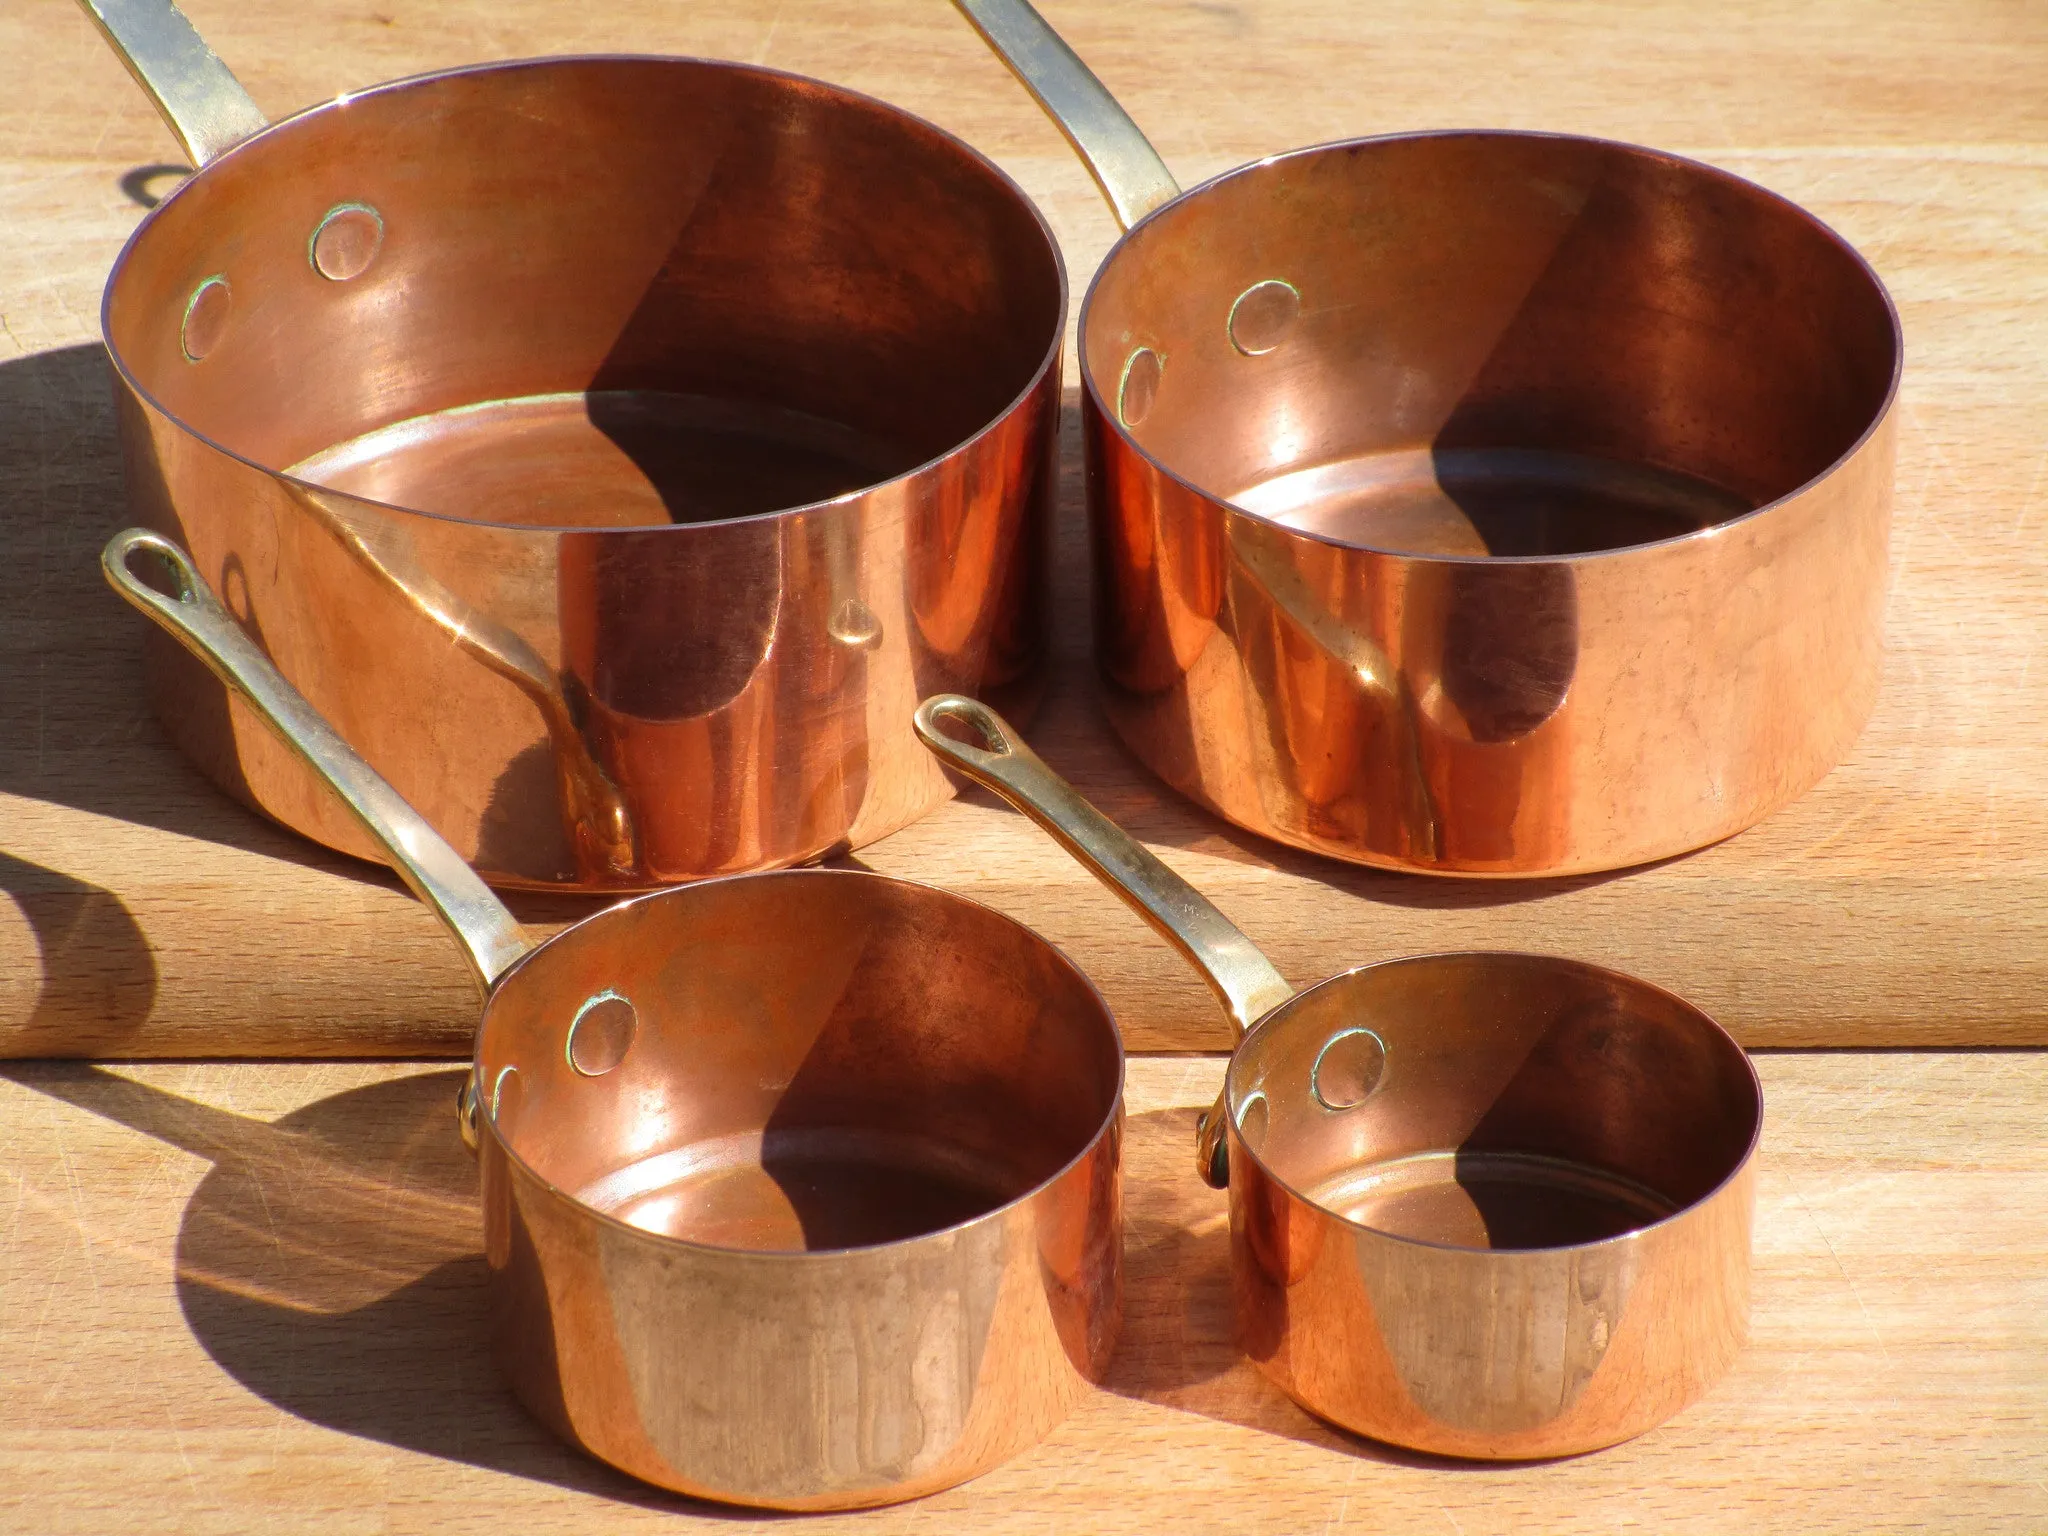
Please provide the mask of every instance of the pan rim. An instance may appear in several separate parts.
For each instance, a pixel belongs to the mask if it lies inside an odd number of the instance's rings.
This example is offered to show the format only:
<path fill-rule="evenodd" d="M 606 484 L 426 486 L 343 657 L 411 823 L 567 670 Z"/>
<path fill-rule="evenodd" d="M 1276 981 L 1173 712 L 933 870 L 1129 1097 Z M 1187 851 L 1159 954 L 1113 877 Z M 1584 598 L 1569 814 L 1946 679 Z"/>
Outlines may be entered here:
<path fill-rule="evenodd" d="M 1116 1074 L 1107 1109 L 1078 1151 L 1041 1180 L 995 1207 L 945 1226 L 878 1243 L 823 1249 L 759 1249 L 727 1246 L 654 1232 L 631 1224 L 588 1203 L 540 1173 L 499 1132 L 482 1083 L 480 1055 L 472 1050 L 469 1077 L 477 1108 L 476 1120 L 519 1175 L 582 1217 L 598 1221 L 619 1234 L 669 1250 L 681 1249 L 726 1259 L 782 1263 L 844 1262 L 854 1256 L 891 1254 L 938 1238 L 951 1237 L 983 1223 L 1004 1221 L 1067 1176 L 1094 1153 L 1122 1121 L 1129 1060 L 1116 1015 L 1090 976 L 1064 950 L 1029 925 L 989 904 L 938 885 L 866 869 L 806 866 L 732 874 L 637 894 L 604 907 L 535 945 L 502 974 L 486 995 L 477 1028 L 477 1046 L 482 1044 L 483 1024 L 498 993 L 542 953 L 573 932 L 620 911 L 673 896 L 683 898 L 710 887 L 775 878 L 816 878 L 880 882 L 895 888 L 932 894 L 985 913 L 1044 947 L 1083 987 L 1100 1011 L 1115 1052 Z M 1122 1168 L 1119 1153 L 1118 1184 L 1121 1188 Z"/>
<path fill-rule="evenodd" d="M 1076 321 L 1076 352 L 1086 404 L 1153 473 L 1227 513 L 1329 548 L 1427 564 L 1476 567 L 1578 565 L 1704 542 L 1763 517 L 1799 499 L 1854 460 L 1893 416 L 1901 388 L 1905 353 L 1902 321 L 1895 300 L 1869 261 L 1833 227 L 1797 202 L 1738 174 L 1691 157 L 1622 140 L 1560 131 L 1470 127 L 1408 130 L 1330 140 L 1275 153 L 1227 169 L 1200 182 L 1146 214 L 1118 237 L 1089 280 Z M 1139 445 L 1097 389 L 1088 361 L 1087 335 L 1090 313 L 1105 276 L 1141 229 L 1191 200 L 1236 179 L 1292 159 L 1385 143 L 1450 138 L 1532 140 L 1585 144 L 1661 162 L 1724 183 L 1782 207 L 1847 256 L 1878 296 L 1890 328 L 1891 369 L 1884 393 L 1863 429 L 1839 455 L 1799 485 L 1743 514 L 1667 538 L 1569 554 L 1507 555 L 1435 554 L 1393 549 L 1293 526 L 1247 508 L 1186 478 Z"/>
<path fill-rule="evenodd" d="M 1743 1178 L 1753 1166 L 1766 1122 L 1763 1087 L 1750 1054 L 1717 1019 L 1681 995 L 1632 974 L 1571 956 L 1534 951 L 1468 949 L 1411 953 L 1347 968 L 1308 985 L 1259 1018 L 1233 1051 L 1226 1066 L 1225 1089 L 1232 1158 L 1242 1151 L 1266 1178 L 1314 1212 L 1353 1233 L 1414 1248 L 1449 1253 L 1484 1253 L 1503 1263 L 1537 1262 L 1559 1254 L 1593 1253 L 1637 1241 L 1697 1216 Z M 1484 1249 L 1409 1236 L 1357 1221 L 1312 1198 L 1280 1174 L 1241 1137 L 1240 1106 L 1245 1097 L 1237 1067 L 1263 1029 L 1310 995 L 1369 971 L 1450 960 L 1531 962 L 1592 973 L 1671 1001 L 1706 1024 L 1728 1044 L 1741 1064 L 1755 1110 L 1754 1123 L 1742 1151 L 1727 1173 L 1702 1194 L 1658 1219 L 1607 1237 L 1586 1242 L 1511 1249 Z"/>
<path fill-rule="evenodd" d="M 103 348 L 121 384 L 152 412 L 210 450 L 288 486 L 325 495 L 347 495 L 353 503 L 387 513 L 514 533 L 547 535 L 609 533 L 660 534 L 668 530 L 735 526 L 840 509 L 911 482 L 983 443 L 1003 427 L 1042 387 L 1063 356 L 1071 291 L 1063 250 L 1041 208 L 998 163 L 957 135 L 927 119 L 866 92 L 790 70 L 703 56 L 618 52 L 549 55 L 482 62 L 400 76 L 317 102 L 281 117 L 196 170 L 146 213 L 119 249 L 102 289 L 98 320 Z M 928 134 L 987 173 L 1028 212 L 1051 256 L 1057 299 L 1049 343 L 1023 387 L 974 432 L 935 455 L 895 475 L 826 499 L 735 517 L 643 525 L 624 530 L 612 525 L 517 523 L 457 516 L 332 490 L 230 449 L 166 407 L 136 376 L 111 337 L 111 308 L 116 282 L 157 219 L 209 171 L 276 134 L 318 114 L 379 95 L 465 77 L 586 64 L 680 65 L 728 70 L 821 90 L 853 106 L 877 111 Z"/>

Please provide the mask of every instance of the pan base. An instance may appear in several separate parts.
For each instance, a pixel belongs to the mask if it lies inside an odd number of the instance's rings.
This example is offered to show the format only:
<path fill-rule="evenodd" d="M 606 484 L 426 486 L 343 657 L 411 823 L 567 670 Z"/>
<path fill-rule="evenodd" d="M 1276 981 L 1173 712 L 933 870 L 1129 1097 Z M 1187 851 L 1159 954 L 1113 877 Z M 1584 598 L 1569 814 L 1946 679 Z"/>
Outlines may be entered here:
<path fill-rule="evenodd" d="M 286 469 L 292 477 L 357 497 L 462 520 L 557 527 L 656 526 L 754 515 L 820 501 L 875 484 L 915 467 L 915 455 L 837 423 L 768 405 L 652 391 L 592 391 L 482 402 L 408 419 L 334 445 Z"/>
<path fill-rule="evenodd" d="M 1753 511 L 1753 502 L 1717 485 L 1666 469 L 1569 453 L 1516 449 L 1422 449 L 1370 454 L 1281 475 L 1249 486 L 1228 499 L 1241 508 L 1303 532 L 1390 552 L 1444 556 L 1526 556 L 1579 554 L 1644 544 L 1692 533 Z"/>
<path fill-rule="evenodd" d="M 1015 1192 L 999 1170 L 979 1163 L 958 1149 L 900 1133 L 842 1128 L 816 1128 L 742 1134 L 691 1144 L 630 1165 L 577 1192 L 579 1200 L 641 1230 L 704 1244 L 756 1251 L 814 1251 L 865 1246 L 913 1237 L 969 1220 L 1005 1203 Z"/>
<path fill-rule="evenodd" d="M 1518 1152 L 1437 1151 L 1349 1170 L 1306 1191 L 1313 1202 L 1363 1226 L 1415 1240 L 1474 1249 L 1534 1249 L 1595 1242 L 1647 1226 L 1674 1213 L 1677 1204 L 1621 1175 L 1562 1159 Z"/>

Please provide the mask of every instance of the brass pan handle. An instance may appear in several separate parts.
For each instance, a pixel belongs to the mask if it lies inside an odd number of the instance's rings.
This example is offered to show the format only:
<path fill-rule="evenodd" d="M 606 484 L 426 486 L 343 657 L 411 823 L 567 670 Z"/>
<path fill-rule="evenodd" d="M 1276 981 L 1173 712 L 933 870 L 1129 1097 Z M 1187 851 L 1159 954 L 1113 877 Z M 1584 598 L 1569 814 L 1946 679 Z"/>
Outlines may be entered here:
<path fill-rule="evenodd" d="M 1204 896 L 1098 811 L 1016 736 L 1001 717 L 986 705 L 956 694 L 929 698 L 915 711 L 914 726 L 923 743 L 946 763 L 994 792 L 1032 819 L 1182 953 L 1218 996 L 1239 1040 L 1256 1021 L 1292 996 L 1294 991 L 1261 951 Z M 1218 1188 L 1227 1184 L 1224 1135 L 1225 1107 L 1220 1099 L 1199 1125 L 1198 1154 L 1202 1175 Z M 942 730 L 941 722 L 955 722 L 980 737 L 980 746 L 964 742 Z"/>
<path fill-rule="evenodd" d="M 955 5 L 1063 132 L 1103 191 L 1121 227 L 1126 230 L 1152 211 L 1180 196 L 1180 188 L 1155 149 L 1103 84 L 1027 0 L 954 0 Z"/>
<path fill-rule="evenodd" d="M 201 168 L 267 126 L 267 119 L 225 65 L 171 0 L 79 0 L 80 5 L 157 109 L 196 168 Z"/>
<path fill-rule="evenodd" d="M 304 699 L 224 608 L 179 545 L 147 530 L 131 529 L 115 535 L 102 553 L 103 570 L 116 591 L 175 637 L 256 711 L 287 745 L 333 788 L 369 833 L 384 847 L 405 883 L 442 918 L 460 942 L 475 973 L 486 990 L 532 947 L 516 920 L 463 859 Z M 155 556 L 177 586 L 173 596 L 158 591 L 137 577 L 129 561 L 139 552 Z"/>

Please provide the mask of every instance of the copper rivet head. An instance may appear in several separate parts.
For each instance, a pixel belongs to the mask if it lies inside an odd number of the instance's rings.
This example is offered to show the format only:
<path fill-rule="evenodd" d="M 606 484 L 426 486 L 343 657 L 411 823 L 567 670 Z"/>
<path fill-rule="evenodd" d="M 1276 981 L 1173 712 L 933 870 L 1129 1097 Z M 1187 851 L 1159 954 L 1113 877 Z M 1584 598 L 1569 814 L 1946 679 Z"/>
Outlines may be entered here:
<path fill-rule="evenodd" d="M 309 258 L 315 270 L 332 281 L 345 281 L 360 275 L 378 255 L 384 236 L 384 225 L 380 214 L 372 207 L 359 203 L 342 203 L 330 209 L 315 228 L 308 245 Z"/>
<path fill-rule="evenodd" d="M 180 332 L 181 347 L 187 360 L 197 363 L 211 352 L 223 335 L 232 306 L 232 294 L 226 279 L 218 273 L 205 279 L 195 288 L 187 304 Z"/>
<path fill-rule="evenodd" d="M 1246 289 L 1232 304 L 1227 323 L 1230 340 L 1238 351 L 1247 356 L 1263 355 L 1277 349 L 1286 339 L 1299 313 L 1301 295 L 1289 282 L 1275 279 L 1259 282 Z"/>
<path fill-rule="evenodd" d="M 523 1085 L 516 1067 L 508 1065 L 501 1068 L 493 1080 L 490 1095 L 490 1116 L 492 1121 L 502 1132 L 515 1115 L 523 1099 Z"/>
<path fill-rule="evenodd" d="M 1263 1091 L 1255 1091 L 1246 1097 L 1238 1118 L 1239 1135 L 1246 1145 L 1255 1152 L 1260 1149 L 1270 1125 L 1271 1117 L 1270 1103 Z"/>
<path fill-rule="evenodd" d="M 1346 1030 L 1331 1037 L 1319 1052 L 1310 1078 L 1315 1099 L 1326 1109 L 1336 1111 L 1350 1109 L 1364 1102 L 1379 1087 L 1386 1065 L 1386 1046 L 1379 1035 L 1368 1028 Z"/>
<path fill-rule="evenodd" d="M 1154 402 L 1163 371 L 1163 357 L 1148 347 L 1140 347 L 1133 351 L 1125 363 L 1118 389 L 1117 412 L 1120 420 L 1127 427 L 1136 427 L 1149 412 Z"/>
<path fill-rule="evenodd" d="M 567 1060 L 574 1070 L 587 1077 L 601 1076 L 613 1070 L 621 1063 L 632 1046 L 637 1029 L 637 1013 L 630 1001 L 614 992 L 606 991 L 589 998 L 578 1011 L 569 1029 L 566 1045 Z"/>

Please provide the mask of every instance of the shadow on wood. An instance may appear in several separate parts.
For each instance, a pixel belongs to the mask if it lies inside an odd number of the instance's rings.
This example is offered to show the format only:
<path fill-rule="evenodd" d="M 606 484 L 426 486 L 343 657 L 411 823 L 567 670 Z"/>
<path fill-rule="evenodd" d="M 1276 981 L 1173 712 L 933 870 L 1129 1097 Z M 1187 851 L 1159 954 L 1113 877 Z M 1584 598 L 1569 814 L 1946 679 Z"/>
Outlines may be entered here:
<path fill-rule="evenodd" d="M 193 1336 L 222 1369 L 256 1395 L 302 1418 L 347 1434 L 652 1508 L 688 1509 L 692 1502 L 649 1489 L 566 1447 L 523 1412 L 499 1378 L 490 1347 L 474 1164 L 458 1140 L 453 1105 L 461 1071 L 413 1075 L 330 1096 L 267 1124 L 90 1066 L 0 1068 L 0 1074 L 215 1163 L 187 1204 L 177 1246 L 175 1285 Z"/>
<path fill-rule="evenodd" d="M 0 888 L 20 909 L 35 934 L 40 972 L 36 998 L 26 1018 L 0 1016 L 0 1032 L 11 1055 L 90 1054 L 106 1051 L 131 1038 L 147 1021 L 157 992 L 157 972 L 150 946 L 131 913 L 114 892 L 0 852 Z"/>

